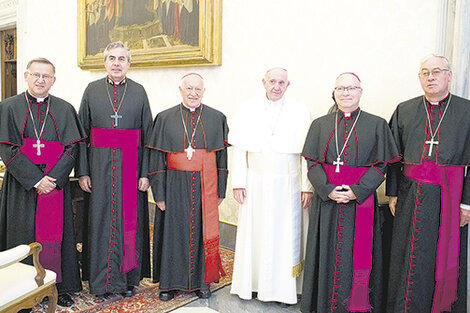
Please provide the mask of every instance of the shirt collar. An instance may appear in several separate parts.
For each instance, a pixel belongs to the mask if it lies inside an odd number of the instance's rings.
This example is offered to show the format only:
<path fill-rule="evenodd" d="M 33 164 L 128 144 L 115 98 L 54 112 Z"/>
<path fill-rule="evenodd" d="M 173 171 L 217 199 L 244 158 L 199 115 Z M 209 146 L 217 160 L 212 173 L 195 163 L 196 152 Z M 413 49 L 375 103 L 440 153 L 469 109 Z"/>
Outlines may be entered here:
<path fill-rule="evenodd" d="M 107 82 L 112 85 L 116 85 L 125 84 L 127 81 L 127 76 L 126 78 L 125 76 L 123 80 L 119 82 L 114 82 L 108 75 L 107 78 Z"/>

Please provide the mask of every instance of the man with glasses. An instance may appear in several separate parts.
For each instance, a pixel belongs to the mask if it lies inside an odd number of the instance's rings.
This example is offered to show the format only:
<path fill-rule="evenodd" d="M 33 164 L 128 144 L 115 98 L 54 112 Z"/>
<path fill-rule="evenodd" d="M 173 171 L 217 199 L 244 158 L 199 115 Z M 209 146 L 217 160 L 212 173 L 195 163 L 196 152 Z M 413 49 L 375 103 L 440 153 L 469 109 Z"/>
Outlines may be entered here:
<path fill-rule="evenodd" d="M 315 190 L 309 224 L 301 307 L 301 312 L 383 312 L 381 218 L 377 203 L 376 190 L 385 179 L 387 163 L 396 162 L 399 158 L 392 134 L 385 120 L 361 110 L 359 104 L 362 94 L 361 81 L 355 73 L 343 73 L 337 77 L 334 89 L 334 99 L 337 105 L 337 110 L 313 121 L 307 136 L 302 154 L 306 158 L 309 170 L 308 176 Z"/>
<path fill-rule="evenodd" d="M 311 119 L 308 107 L 284 96 L 289 84 L 287 70 L 277 67 L 267 70 L 262 81 L 264 89 L 260 95 L 240 105 L 235 116 L 229 136 L 229 142 L 233 147 L 233 169 L 232 182 L 234 198 L 240 204 L 233 277 L 231 293 L 248 300 L 253 296 L 262 301 L 277 301 L 284 307 L 297 302 L 299 276 L 303 270 L 303 218 L 305 210 L 310 204 L 312 196 L 312 188 L 306 176 L 306 165 L 300 154 Z"/>
<path fill-rule="evenodd" d="M 449 93 L 449 84 L 452 78 L 452 72 L 448 61 L 444 56 L 430 55 L 420 63 L 419 78 L 424 95 L 399 104 L 392 117 L 390 123 L 402 160 L 389 168 L 387 179 L 387 193 L 391 212 L 395 215 L 392 241 L 390 277 L 388 292 L 387 312 L 466 312 L 467 276 L 467 225 L 470 219 L 470 183 L 464 173 L 465 167 L 470 165 L 470 101 Z"/>
<path fill-rule="evenodd" d="M 0 103 L 0 155 L 6 166 L 5 178 L 3 183 L 0 204 L 0 251 L 14 247 L 20 244 L 27 244 L 36 241 L 42 244 L 42 251 L 40 255 L 40 261 L 45 268 L 52 270 L 57 274 L 58 305 L 68 307 L 74 303 L 69 293 L 80 291 L 81 287 L 74 232 L 72 207 L 70 194 L 69 175 L 75 163 L 79 143 L 85 136 L 74 108 L 67 102 L 48 93 L 56 80 L 54 64 L 44 58 L 36 58 L 29 62 L 24 77 L 28 87 L 27 91 L 7 99 Z"/>
<path fill-rule="evenodd" d="M 126 77 L 130 64 L 130 52 L 127 46 L 120 42 L 112 42 L 104 50 L 104 63 L 108 76 L 90 83 L 84 92 L 79 112 L 79 117 L 88 136 L 87 144 L 82 144 L 75 174 L 79 179 L 80 186 L 85 192 L 90 193 L 88 209 L 88 240 L 84 239 L 84 252 L 88 254 L 84 261 L 83 280 L 89 280 L 90 293 L 104 297 L 111 293 L 120 293 L 126 296 L 132 296 L 142 277 L 148 277 L 150 273 L 149 230 L 147 192 L 149 186 L 148 173 L 148 151 L 144 147 L 150 135 L 152 123 L 152 117 L 147 96 L 143 86 Z"/>

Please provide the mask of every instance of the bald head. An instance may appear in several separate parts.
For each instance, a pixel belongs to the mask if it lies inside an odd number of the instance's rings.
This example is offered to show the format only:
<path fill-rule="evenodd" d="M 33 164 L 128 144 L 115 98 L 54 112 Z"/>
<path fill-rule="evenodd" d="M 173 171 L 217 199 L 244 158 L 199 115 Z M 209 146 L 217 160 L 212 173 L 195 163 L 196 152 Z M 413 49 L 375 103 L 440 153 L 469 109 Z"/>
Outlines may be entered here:
<path fill-rule="evenodd" d="M 277 67 L 271 69 L 267 71 L 263 80 L 262 80 L 264 87 L 266 91 L 266 97 L 271 101 L 276 101 L 281 100 L 290 83 L 288 80 L 288 74 L 287 70 L 282 68 Z"/>
<path fill-rule="evenodd" d="M 191 108 L 196 108 L 200 106 L 205 90 L 204 81 L 201 75 L 196 73 L 190 73 L 183 76 L 179 89 L 185 106 Z"/>

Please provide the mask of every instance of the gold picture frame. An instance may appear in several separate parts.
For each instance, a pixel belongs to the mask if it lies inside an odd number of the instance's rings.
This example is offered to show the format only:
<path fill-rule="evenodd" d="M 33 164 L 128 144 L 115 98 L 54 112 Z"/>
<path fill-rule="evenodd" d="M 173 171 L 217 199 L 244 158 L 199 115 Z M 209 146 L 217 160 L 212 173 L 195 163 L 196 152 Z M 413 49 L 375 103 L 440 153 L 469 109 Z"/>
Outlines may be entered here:
<path fill-rule="evenodd" d="M 132 68 L 175 67 L 188 66 L 221 65 L 222 59 L 222 0 L 78 0 L 77 14 L 78 26 L 78 66 L 84 70 L 104 70 L 103 53 L 104 47 L 111 41 L 121 41 L 128 45 L 132 54 Z"/>

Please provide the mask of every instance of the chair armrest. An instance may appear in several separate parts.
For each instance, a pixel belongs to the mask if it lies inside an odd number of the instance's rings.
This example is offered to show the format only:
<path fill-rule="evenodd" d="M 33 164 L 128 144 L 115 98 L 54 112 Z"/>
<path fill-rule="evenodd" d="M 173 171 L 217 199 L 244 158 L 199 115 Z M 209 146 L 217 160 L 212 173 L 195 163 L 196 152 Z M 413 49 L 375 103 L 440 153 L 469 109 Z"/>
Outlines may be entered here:
<path fill-rule="evenodd" d="M 30 255 L 31 249 L 31 247 L 27 245 L 20 245 L 13 248 L 0 252 L 0 269 L 6 267 L 10 265 L 18 262 Z"/>
<path fill-rule="evenodd" d="M 20 245 L 5 251 L 0 252 L 0 269 L 7 267 L 13 264 L 21 261 L 27 257 L 32 254 L 33 256 L 33 263 L 37 273 L 35 280 L 39 288 L 44 284 L 44 278 L 46 273 L 39 261 L 39 254 L 42 249 L 41 243 L 35 242 L 28 245 Z"/>

